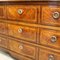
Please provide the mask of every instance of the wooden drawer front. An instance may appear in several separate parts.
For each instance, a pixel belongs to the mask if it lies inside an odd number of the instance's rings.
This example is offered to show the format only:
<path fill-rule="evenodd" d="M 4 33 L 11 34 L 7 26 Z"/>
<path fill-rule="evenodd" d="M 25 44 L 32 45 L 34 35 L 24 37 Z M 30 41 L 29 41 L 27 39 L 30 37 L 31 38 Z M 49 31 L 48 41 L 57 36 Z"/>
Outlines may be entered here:
<path fill-rule="evenodd" d="M 20 60 L 34 60 L 26 57 L 24 57 L 20 55 Z"/>
<path fill-rule="evenodd" d="M 41 44 L 55 48 L 53 47 L 58 48 L 60 49 L 60 31 L 51 30 L 47 29 L 41 29 L 41 33 L 40 40 L 40 44 Z"/>
<path fill-rule="evenodd" d="M 41 23 L 43 24 L 54 25 L 60 25 L 60 7 L 58 6 L 59 7 L 55 6 L 43 6 L 42 9 L 42 19 Z"/>
<path fill-rule="evenodd" d="M 33 60 L 35 59 L 31 59 L 28 57 L 23 56 L 12 51 L 8 51 L 10 55 L 14 57 L 15 58 L 17 59 L 15 60 Z"/>
<path fill-rule="evenodd" d="M 6 48 L 8 47 L 8 42 L 7 38 L 6 38 L 0 36 L 0 46 Z"/>
<path fill-rule="evenodd" d="M 6 18 L 6 11 L 5 6 L 1 5 L 0 6 L 0 18 Z"/>
<path fill-rule="evenodd" d="M 20 55 L 18 59 L 19 60 L 34 60 L 27 57 L 22 56 Z"/>
<path fill-rule="evenodd" d="M 0 22 L 0 33 L 5 34 L 7 34 L 8 30 L 7 24 L 5 23 Z"/>
<path fill-rule="evenodd" d="M 13 56 L 16 54 L 10 54 L 18 60 L 34 60 L 32 59 L 31 59 L 27 57 L 17 54 L 15 55 L 17 56 Z"/>
<path fill-rule="evenodd" d="M 13 36 L 14 37 L 20 38 L 28 41 L 35 42 L 36 42 L 36 29 L 34 28 L 23 26 L 21 26 L 9 24 L 8 26 L 9 30 L 9 35 Z"/>
<path fill-rule="evenodd" d="M 7 13 L 8 19 L 17 20 L 21 21 L 32 22 L 36 23 L 37 21 L 37 7 L 33 6 L 31 6 L 25 5 L 27 6 L 23 5 L 12 5 L 14 6 L 10 5 L 8 6 L 7 7 Z"/>
<path fill-rule="evenodd" d="M 29 56 L 33 58 L 35 58 L 35 47 L 31 46 L 30 45 L 19 42 L 12 40 L 10 40 L 9 43 L 9 49 L 18 53 Z"/>
<path fill-rule="evenodd" d="M 39 52 L 39 60 L 60 60 L 60 54 L 54 52 L 48 51 L 50 50 L 40 49 Z"/>

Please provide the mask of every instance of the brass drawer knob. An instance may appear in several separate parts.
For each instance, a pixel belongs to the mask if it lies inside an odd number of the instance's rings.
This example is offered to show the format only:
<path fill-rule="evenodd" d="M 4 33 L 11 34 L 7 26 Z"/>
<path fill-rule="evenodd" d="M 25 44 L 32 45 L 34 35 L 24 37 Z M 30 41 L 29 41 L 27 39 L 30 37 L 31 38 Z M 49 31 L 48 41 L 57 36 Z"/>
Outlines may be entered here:
<path fill-rule="evenodd" d="M 20 28 L 19 30 L 18 28 L 18 32 L 21 33 L 24 31 Z"/>
<path fill-rule="evenodd" d="M 23 10 L 22 9 L 18 9 L 18 14 L 22 14 L 23 12 Z"/>
<path fill-rule="evenodd" d="M 49 55 L 48 58 L 48 60 L 55 60 L 54 55 Z"/>
<path fill-rule="evenodd" d="M 51 38 L 51 42 L 54 43 L 57 41 L 57 37 L 56 36 L 52 36 Z"/>
<path fill-rule="evenodd" d="M 23 49 L 23 45 L 21 45 L 20 44 L 19 49 Z"/>
<path fill-rule="evenodd" d="M 53 18 L 56 19 L 58 19 L 60 17 L 60 13 L 58 12 L 54 12 L 53 14 Z"/>

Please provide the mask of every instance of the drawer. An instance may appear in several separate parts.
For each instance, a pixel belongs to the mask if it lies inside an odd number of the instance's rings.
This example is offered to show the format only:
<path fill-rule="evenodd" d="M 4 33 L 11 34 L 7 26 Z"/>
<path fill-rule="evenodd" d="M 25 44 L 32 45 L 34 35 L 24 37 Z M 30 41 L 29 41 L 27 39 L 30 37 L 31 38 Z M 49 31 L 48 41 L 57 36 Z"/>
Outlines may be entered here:
<path fill-rule="evenodd" d="M 15 52 L 23 55 L 28 56 L 32 58 L 35 58 L 35 53 L 36 53 L 35 49 L 37 49 L 35 47 L 29 44 L 21 43 L 23 42 L 18 42 L 13 40 L 9 40 L 9 49 Z"/>
<path fill-rule="evenodd" d="M 13 5 L 8 5 L 7 8 L 7 13 L 8 19 L 16 20 L 20 21 L 31 22 L 36 23 L 37 21 L 37 7 L 32 5 L 31 6 L 27 5 L 15 5 L 11 6 Z"/>
<path fill-rule="evenodd" d="M 37 29 L 33 27 L 21 26 L 10 24 L 8 24 L 9 35 L 17 38 L 23 39 L 27 41 L 34 42 L 36 42 L 36 37 Z"/>
<path fill-rule="evenodd" d="M 39 60 L 60 60 L 60 54 L 58 53 L 56 53 L 46 49 L 40 49 L 39 52 Z M 44 58 L 43 59 L 43 57 L 44 57 Z"/>
<path fill-rule="evenodd" d="M 28 58 L 30 57 L 26 57 L 22 55 L 16 53 L 12 51 L 9 51 L 9 54 L 13 57 L 17 59 L 15 60 L 35 60 L 33 59 Z"/>
<path fill-rule="evenodd" d="M 40 38 L 40 44 L 41 44 L 55 48 L 56 48 L 60 49 L 60 31 L 53 30 L 45 29 L 41 29 L 41 31 L 40 35 L 41 33 Z"/>
<path fill-rule="evenodd" d="M 25 57 L 20 55 L 18 59 L 18 60 L 35 60 L 33 59 L 29 59 L 31 58 Z M 19 58 L 20 58 L 21 59 L 19 59 Z"/>
<path fill-rule="evenodd" d="M 33 60 L 35 59 L 31 59 L 27 57 L 20 55 L 19 56 L 15 56 L 16 59 L 19 60 Z"/>
<path fill-rule="evenodd" d="M 6 48 L 8 48 L 8 39 L 4 37 L 1 37 L 0 35 L 0 46 Z"/>
<path fill-rule="evenodd" d="M 1 5 L 0 6 L 0 18 L 6 18 L 6 10 L 5 6 Z"/>
<path fill-rule="evenodd" d="M 42 18 L 41 23 L 43 24 L 50 25 L 54 25 L 55 27 L 55 25 L 59 26 L 60 24 L 60 6 L 42 6 Z"/>
<path fill-rule="evenodd" d="M 7 34 L 8 30 L 8 28 L 7 23 L 0 22 L 0 33 L 5 34 Z"/>

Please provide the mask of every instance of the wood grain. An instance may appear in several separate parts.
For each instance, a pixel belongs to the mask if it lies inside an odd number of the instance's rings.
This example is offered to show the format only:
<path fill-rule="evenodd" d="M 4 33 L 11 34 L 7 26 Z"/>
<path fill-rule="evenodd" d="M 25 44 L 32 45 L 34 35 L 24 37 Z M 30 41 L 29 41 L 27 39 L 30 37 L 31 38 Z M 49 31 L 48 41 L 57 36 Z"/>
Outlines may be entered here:
<path fill-rule="evenodd" d="M 0 5 L 0 12 L 1 10 L 0 17 L 1 17 L 0 22 L 0 39 L 3 41 L 0 41 L 0 47 L 2 47 L 8 50 L 5 51 L 9 50 L 9 53 L 14 57 L 18 59 L 16 60 L 46 60 L 44 59 L 49 60 L 49 55 L 53 55 L 54 57 L 55 58 L 51 60 L 60 60 L 60 42 L 59 44 L 60 40 L 60 16 L 59 19 L 54 19 L 52 16 L 52 15 L 55 11 L 60 12 L 60 6 L 58 6 L 60 2 L 57 2 L 60 0 L 54 0 L 54 3 L 53 0 L 4 0 L 2 1 L 0 0 L 0 3 L 4 5 Z M 54 36 L 56 36 L 57 39 L 56 42 L 52 43 L 51 41 L 51 37 Z M 22 11 L 22 14 L 19 14 L 18 11 L 20 9 L 22 9 L 23 13 Z M 6 8 L 6 12 L 5 10 Z M 2 34 L 2 38 L 1 36 Z M 22 2 L 23 1 L 25 2 Z M 31 2 L 28 2 L 29 1 Z"/>
<path fill-rule="evenodd" d="M 47 46 L 51 46 L 49 47 L 60 49 L 60 31 L 47 29 L 40 29 L 40 33 L 41 31 L 40 36 L 40 44 L 46 45 Z M 56 41 L 54 42 L 51 41 L 51 37 L 52 37 L 55 36 L 56 37 Z"/>
<path fill-rule="evenodd" d="M 35 42 L 36 44 L 36 37 L 37 29 L 32 27 L 31 27 L 26 26 L 28 27 L 24 26 L 19 25 L 21 26 L 10 24 L 8 24 L 9 35 L 17 38 L 24 39 L 26 41 Z M 23 31 L 21 33 L 17 30 L 21 29 Z"/>
<path fill-rule="evenodd" d="M 3 0 L 4 1 L 44 1 L 42 2 L 47 1 L 60 1 L 60 0 Z M 0 0 L 1 2 L 2 0 Z"/>
<path fill-rule="evenodd" d="M 8 54 L 13 58 L 17 60 L 35 60 L 30 58 L 29 58 L 25 56 L 24 56 L 12 51 L 2 47 L 0 47 L 0 49 L 4 51 Z"/>
<path fill-rule="evenodd" d="M 49 56 L 52 55 L 54 57 L 52 59 L 56 60 L 60 60 L 60 54 L 53 52 L 47 49 L 40 49 L 39 52 L 39 60 L 49 60 Z M 42 57 L 43 57 L 43 58 L 42 59 Z"/>
<path fill-rule="evenodd" d="M 6 23 L 1 23 L 0 21 L 0 33 L 8 35 L 8 27 Z"/>
<path fill-rule="evenodd" d="M 9 51 L 8 49 L 9 54 L 18 60 L 35 60 L 30 58 L 29 58 L 22 55 L 16 53 L 12 51 Z M 7 49 L 6 50 L 7 52 Z"/>
<path fill-rule="evenodd" d="M 6 16 L 6 7 L 4 5 L 0 5 L 0 18 L 4 18 L 5 20 Z"/>
<path fill-rule="evenodd" d="M 22 43 L 23 42 L 18 42 L 13 40 L 9 40 L 9 49 L 20 54 L 31 57 L 31 58 L 35 58 L 35 54 L 36 54 L 35 50 L 36 48 L 30 45 Z"/>
<path fill-rule="evenodd" d="M 8 43 L 9 43 L 7 38 L 4 38 L 0 36 L 0 47 L 7 48 L 8 50 Z"/>
<path fill-rule="evenodd" d="M 28 5 L 15 5 L 11 6 L 13 5 L 8 5 L 7 8 L 7 13 L 8 19 L 10 19 L 20 21 L 29 22 L 33 23 L 37 23 L 37 7 L 32 5 L 30 6 L 31 5 L 26 6 Z M 23 11 L 22 14 L 19 14 L 18 11 L 19 9 Z"/>
<path fill-rule="evenodd" d="M 50 5 L 52 6 L 42 6 L 42 17 L 41 24 L 49 25 L 58 26 L 56 25 L 60 26 L 60 15 L 58 19 L 54 19 L 53 17 L 53 13 L 56 12 L 60 12 L 60 6 L 56 6 Z"/>

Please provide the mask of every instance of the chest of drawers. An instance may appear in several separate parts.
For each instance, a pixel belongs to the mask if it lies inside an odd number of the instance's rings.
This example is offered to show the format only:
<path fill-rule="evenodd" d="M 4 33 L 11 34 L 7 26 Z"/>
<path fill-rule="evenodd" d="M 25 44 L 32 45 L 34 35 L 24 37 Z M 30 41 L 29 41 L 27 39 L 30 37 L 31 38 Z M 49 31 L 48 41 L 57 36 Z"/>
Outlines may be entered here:
<path fill-rule="evenodd" d="M 0 49 L 4 48 L 2 49 L 6 51 L 13 57 L 17 59 L 15 60 L 60 60 L 60 1 L 58 0 L 2 0 L 4 1 L 0 0 Z"/>

